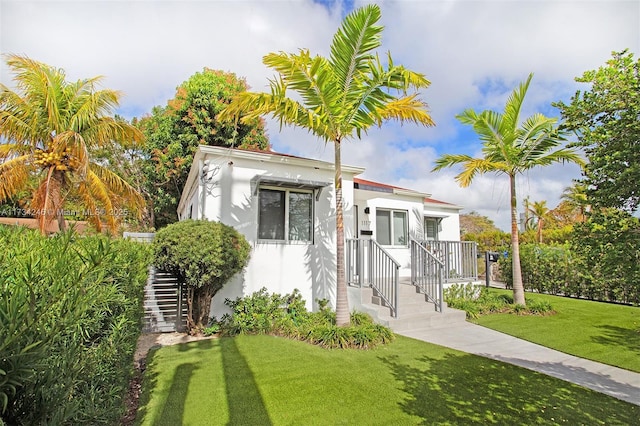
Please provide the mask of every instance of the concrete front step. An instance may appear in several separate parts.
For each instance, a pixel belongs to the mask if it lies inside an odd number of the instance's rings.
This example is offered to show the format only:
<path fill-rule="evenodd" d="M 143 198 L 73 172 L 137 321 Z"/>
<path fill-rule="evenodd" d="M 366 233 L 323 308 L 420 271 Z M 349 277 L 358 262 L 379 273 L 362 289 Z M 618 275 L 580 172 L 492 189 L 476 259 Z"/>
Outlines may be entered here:
<path fill-rule="evenodd" d="M 443 312 L 428 312 L 407 314 L 402 312 L 400 307 L 398 318 L 394 318 L 389 316 L 385 317 L 379 317 L 377 321 L 397 332 L 420 329 L 432 329 L 449 327 L 466 322 L 466 312 L 449 308 L 445 308 Z"/>
<path fill-rule="evenodd" d="M 432 329 L 452 326 L 466 322 L 466 315 L 464 311 L 448 308 L 444 303 L 443 312 L 436 312 L 434 303 L 427 301 L 426 296 L 416 291 L 414 286 L 401 284 L 399 289 L 398 302 L 398 317 L 391 317 L 390 310 L 371 288 L 363 288 L 359 289 L 361 301 L 360 309 L 371 315 L 375 321 L 390 328 L 394 331 L 398 332 L 417 329 Z"/>

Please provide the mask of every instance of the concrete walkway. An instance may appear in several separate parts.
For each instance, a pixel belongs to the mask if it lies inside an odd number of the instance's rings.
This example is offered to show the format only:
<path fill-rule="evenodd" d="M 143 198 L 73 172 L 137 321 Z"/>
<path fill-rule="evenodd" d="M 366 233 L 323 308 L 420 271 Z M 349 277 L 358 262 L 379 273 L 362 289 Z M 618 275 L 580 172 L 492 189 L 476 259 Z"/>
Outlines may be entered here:
<path fill-rule="evenodd" d="M 413 338 L 516 365 L 574 383 L 640 406 L 640 374 L 626 370 L 573 356 L 495 331 L 472 323 L 465 323 L 444 328 L 402 331 L 396 333 Z"/>

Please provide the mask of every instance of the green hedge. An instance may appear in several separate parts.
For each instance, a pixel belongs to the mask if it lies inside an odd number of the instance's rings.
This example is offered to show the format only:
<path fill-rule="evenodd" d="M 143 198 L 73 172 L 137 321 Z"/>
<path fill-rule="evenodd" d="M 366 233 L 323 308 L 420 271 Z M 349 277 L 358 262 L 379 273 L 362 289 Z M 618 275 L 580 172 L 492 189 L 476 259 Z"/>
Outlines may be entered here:
<path fill-rule="evenodd" d="M 579 239 L 574 239 L 571 245 L 521 244 L 520 253 L 523 283 L 526 290 L 558 295 L 584 298 L 590 300 L 640 305 L 640 263 L 638 257 L 640 253 L 640 239 L 634 243 L 629 242 L 621 246 L 603 242 L 595 244 L 579 243 Z M 499 260 L 502 276 L 508 288 L 512 288 L 512 273 L 511 256 Z"/>
<path fill-rule="evenodd" d="M 151 251 L 143 244 L 101 236 L 80 237 L 72 231 L 47 238 L 26 229 L 0 226 L 0 304 L 0 420 L 16 425 L 55 424 L 118 424 L 125 408 L 124 399 L 133 370 L 133 355 L 140 330 L 143 292 Z"/>

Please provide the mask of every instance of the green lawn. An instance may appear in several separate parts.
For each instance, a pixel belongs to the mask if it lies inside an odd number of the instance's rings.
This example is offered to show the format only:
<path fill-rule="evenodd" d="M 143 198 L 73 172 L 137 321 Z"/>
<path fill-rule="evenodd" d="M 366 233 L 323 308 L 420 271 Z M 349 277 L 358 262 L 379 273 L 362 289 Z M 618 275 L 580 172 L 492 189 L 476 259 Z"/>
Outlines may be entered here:
<path fill-rule="evenodd" d="M 497 424 L 634 424 L 640 417 L 640 407 L 525 369 L 400 336 L 391 345 L 367 351 L 323 349 L 306 343 L 269 336 L 240 336 L 196 342 L 158 349 L 148 361 L 138 421 L 144 425 L 328 425 Z"/>
<path fill-rule="evenodd" d="M 481 317 L 474 322 L 486 327 L 496 330 L 573 355 L 633 371 L 640 372 L 640 308 L 606 303 L 587 301 L 555 296 L 527 293 L 525 297 L 532 299 L 544 299 L 549 301 L 557 313 L 549 316 L 521 316 L 509 314 L 494 314 Z M 512 294 L 510 291 L 491 289 L 491 292 Z"/>

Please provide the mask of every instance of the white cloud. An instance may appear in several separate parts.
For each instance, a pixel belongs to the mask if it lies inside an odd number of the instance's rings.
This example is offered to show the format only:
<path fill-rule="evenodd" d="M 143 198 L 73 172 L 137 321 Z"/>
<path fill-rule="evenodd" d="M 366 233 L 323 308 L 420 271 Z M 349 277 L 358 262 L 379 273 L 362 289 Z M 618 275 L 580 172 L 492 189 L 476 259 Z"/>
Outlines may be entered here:
<path fill-rule="evenodd" d="M 344 143 L 344 163 L 367 167 L 364 177 L 428 192 L 439 198 L 485 214 L 508 230 L 508 190 L 504 179 L 483 175 L 468 189 L 462 189 L 452 180 L 453 171 L 431 174 L 434 159 L 444 152 L 464 152 L 472 154 L 480 148 L 472 132 L 459 126 L 454 116 L 467 108 L 501 110 L 508 93 L 532 71 L 536 74 L 526 100 L 524 115 L 549 107 L 551 101 L 567 100 L 578 86 L 572 80 L 584 71 L 602 66 L 614 50 L 630 49 L 637 55 L 640 51 L 640 2 L 633 0 L 512 0 L 449 0 L 421 1 L 401 0 L 381 2 L 384 28 L 382 53 L 389 49 L 395 61 L 424 74 L 433 82 L 422 94 L 437 124 L 435 128 L 391 124 L 371 131 L 361 140 Z M 178 84 L 205 67 L 231 71 L 246 78 L 253 90 L 265 90 L 271 73 L 262 63 L 263 54 L 276 51 L 292 52 L 304 47 L 325 56 L 343 14 L 343 5 L 338 2 L 328 8 L 309 0 L 181 1 L 58 1 L 0 0 L 0 52 L 23 54 L 66 70 L 70 80 L 104 74 L 104 86 L 124 92 L 120 113 L 126 116 L 141 115 L 172 98 Z M 563 188 L 580 175 L 576 167 L 557 167 L 533 172 L 522 178 L 520 194 L 555 205 Z M 269 123 L 269 133 L 275 150 L 332 160 L 334 150 L 301 130 L 285 129 L 281 134 L 276 124 Z M 11 76 L 3 63 L 0 67 L 0 82 L 10 84 Z"/>

